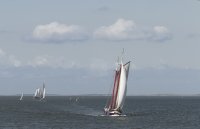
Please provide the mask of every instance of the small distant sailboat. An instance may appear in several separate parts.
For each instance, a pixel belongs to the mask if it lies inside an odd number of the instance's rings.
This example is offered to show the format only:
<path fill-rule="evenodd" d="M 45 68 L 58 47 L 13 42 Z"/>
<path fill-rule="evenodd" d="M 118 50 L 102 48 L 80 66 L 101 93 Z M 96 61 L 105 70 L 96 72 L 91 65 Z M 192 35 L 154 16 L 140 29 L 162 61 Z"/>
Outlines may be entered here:
<path fill-rule="evenodd" d="M 45 87 L 45 83 L 43 83 L 43 88 L 40 88 L 36 89 L 35 93 L 33 97 L 35 99 L 40 100 L 45 99 L 45 93 L 46 95 Z"/>
<path fill-rule="evenodd" d="M 76 99 L 76 103 L 79 99 L 79 98 L 78 96 Z"/>
<path fill-rule="evenodd" d="M 111 98 L 110 99 L 106 105 L 104 109 L 104 111 L 105 115 L 112 116 L 125 116 L 123 115 L 122 114 L 122 110 L 124 103 L 126 95 L 127 89 L 127 83 L 129 71 L 130 63 L 130 61 L 124 64 L 122 61 L 122 56 L 121 58 L 121 62 L 118 61 L 118 64 L 116 69 L 115 72 L 114 84 Z"/>
<path fill-rule="evenodd" d="M 23 99 L 23 94 L 22 92 L 20 99 L 18 100 L 22 101 Z"/>

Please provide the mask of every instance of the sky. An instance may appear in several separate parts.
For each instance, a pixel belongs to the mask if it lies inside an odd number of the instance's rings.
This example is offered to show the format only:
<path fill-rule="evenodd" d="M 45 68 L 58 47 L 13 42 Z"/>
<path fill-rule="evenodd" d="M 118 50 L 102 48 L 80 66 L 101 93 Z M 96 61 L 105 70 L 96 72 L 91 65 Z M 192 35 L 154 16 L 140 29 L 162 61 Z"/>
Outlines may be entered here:
<path fill-rule="evenodd" d="M 125 50 L 124 61 L 131 61 L 131 67 L 129 77 L 127 95 L 145 95 L 182 94 L 187 95 L 196 94 L 200 94 L 200 24 L 200 19 L 199 15 L 200 9 L 200 0 L 165 0 L 123 0 L 86 0 L 82 1 L 78 0 L 41 0 L 19 0 L 21 1 L 14 0 L 10 1 L 6 0 L 0 0 L 0 95 L 12 95 L 24 93 L 25 94 L 33 94 L 35 89 L 42 86 L 43 81 L 45 81 L 47 94 L 73 95 L 96 94 L 109 94 L 111 90 L 113 83 L 114 70 L 118 56 L 120 56 L 123 49 Z"/>

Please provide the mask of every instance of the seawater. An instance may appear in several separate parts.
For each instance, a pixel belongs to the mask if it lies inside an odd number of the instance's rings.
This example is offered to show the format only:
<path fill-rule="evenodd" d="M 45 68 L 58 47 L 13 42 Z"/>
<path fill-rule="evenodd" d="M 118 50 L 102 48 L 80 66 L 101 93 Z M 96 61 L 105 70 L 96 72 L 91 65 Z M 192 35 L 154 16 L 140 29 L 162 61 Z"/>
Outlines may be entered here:
<path fill-rule="evenodd" d="M 0 96 L 0 129 L 200 129 L 200 97 L 166 97 L 160 96 L 156 97 L 150 96 L 137 96 L 127 97 L 125 103 L 123 110 L 126 116 L 122 117 L 115 117 L 101 116 L 103 113 L 103 109 L 107 100 L 107 97 L 99 96 L 78 96 L 80 97 L 72 96 L 47 96 L 45 101 L 38 101 L 34 100 L 31 96 L 24 96 L 23 100 L 19 101 L 20 96 Z"/>

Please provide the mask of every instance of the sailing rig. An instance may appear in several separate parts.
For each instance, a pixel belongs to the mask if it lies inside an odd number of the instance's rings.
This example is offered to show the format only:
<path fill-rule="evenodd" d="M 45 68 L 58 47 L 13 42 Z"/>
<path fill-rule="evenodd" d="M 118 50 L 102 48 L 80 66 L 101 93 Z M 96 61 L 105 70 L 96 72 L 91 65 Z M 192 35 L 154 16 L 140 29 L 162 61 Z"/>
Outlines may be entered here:
<path fill-rule="evenodd" d="M 35 99 L 40 100 L 45 99 L 45 93 L 46 95 L 45 90 L 45 83 L 43 83 L 43 88 L 40 88 L 36 89 L 35 93 L 33 97 Z"/>
<path fill-rule="evenodd" d="M 127 87 L 128 74 L 129 74 L 130 61 L 124 64 L 122 61 L 122 57 L 120 64 L 118 61 L 117 67 L 115 71 L 115 74 L 113 88 L 112 95 L 110 99 L 104 109 L 104 111 L 105 115 L 112 116 L 121 116 L 122 114 L 122 110 L 124 103 L 126 95 Z"/>
<path fill-rule="evenodd" d="M 18 100 L 22 101 L 23 99 L 23 94 L 22 92 L 20 99 Z"/>

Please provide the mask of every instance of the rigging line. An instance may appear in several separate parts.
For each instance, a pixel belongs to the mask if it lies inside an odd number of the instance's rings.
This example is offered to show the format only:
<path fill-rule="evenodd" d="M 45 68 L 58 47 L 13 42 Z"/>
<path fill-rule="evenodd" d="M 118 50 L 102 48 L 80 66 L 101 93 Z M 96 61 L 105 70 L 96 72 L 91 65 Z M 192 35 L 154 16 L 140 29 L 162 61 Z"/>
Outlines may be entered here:
<path fill-rule="evenodd" d="M 132 61 L 128 61 L 127 63 L 122 66 L 125 66 L 131 62 Z"/>

